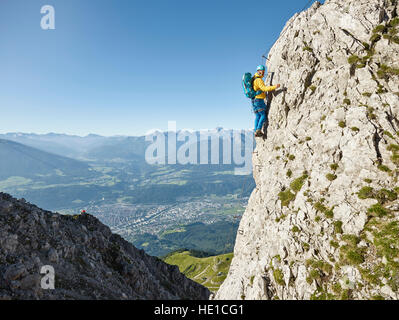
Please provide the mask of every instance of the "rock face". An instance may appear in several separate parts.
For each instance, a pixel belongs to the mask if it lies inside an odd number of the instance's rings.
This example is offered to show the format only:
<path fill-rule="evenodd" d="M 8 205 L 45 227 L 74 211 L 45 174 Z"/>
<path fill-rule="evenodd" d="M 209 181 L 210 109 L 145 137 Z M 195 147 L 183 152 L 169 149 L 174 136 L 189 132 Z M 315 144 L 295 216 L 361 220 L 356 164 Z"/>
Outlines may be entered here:
<path fill-rule="evenodd" d="M 117 235 L 111 233 L 110 229 L 93 216 L 87 214 L 72 216 L 66 216 L 42 210 L 33 205 L 17 200 L 6 194 L 0 192 L 0 300 L 9 299 L 208 299 L 210 292 L 206 288 L 192 281 L 181 274 L 176 266 L 171 266 L 154 257 L 149 256 Z M 53 266 L 55 278 L 54 289 L 42 289 L 51 281 L 44 278 L 49 275 L 40 273 L 43 266 Z"/>
<path fill-rule="evenodd" d="M 288 22 L 280 37 L 270 52 L 267 63 L 269 72 L 275 72 L 273 83 L 281 83 L 287 90 L 275 93 L 271 105 L 266 139 L 257 138 L 257 146 L 253 158 L 254 175 L 256 184 L 238 231 L 232 264 L 227 278 L 216 295 L 217 299 L 399 299 L 399 203 L 398 199 L 399 131 L 399 31 L 398 4 L 396 0 L 326 0 L 323 5 L 317 2 L 306 11 L 296 15 Z"/>

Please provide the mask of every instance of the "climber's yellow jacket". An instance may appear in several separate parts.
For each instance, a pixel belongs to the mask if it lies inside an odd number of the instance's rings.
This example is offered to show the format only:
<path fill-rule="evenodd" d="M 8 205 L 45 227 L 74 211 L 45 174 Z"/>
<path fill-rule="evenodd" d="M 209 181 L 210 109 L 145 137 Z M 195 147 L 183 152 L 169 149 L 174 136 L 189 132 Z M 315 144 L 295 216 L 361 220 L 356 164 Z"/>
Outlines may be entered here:
<path fill-rule="evenodd" d="M 256 96 L 255 99 L 264 99 L 266 98 L 266 94 L 265 92 L 276 90 L 277 87 L 275 86 L 266 86 L 263 80 L 262 81 L 262 76 L 260 76 L 257 72 L 254 76 L 253 87 L 254 91 L 262 91 L 262 93 L 261 94 Z"/>

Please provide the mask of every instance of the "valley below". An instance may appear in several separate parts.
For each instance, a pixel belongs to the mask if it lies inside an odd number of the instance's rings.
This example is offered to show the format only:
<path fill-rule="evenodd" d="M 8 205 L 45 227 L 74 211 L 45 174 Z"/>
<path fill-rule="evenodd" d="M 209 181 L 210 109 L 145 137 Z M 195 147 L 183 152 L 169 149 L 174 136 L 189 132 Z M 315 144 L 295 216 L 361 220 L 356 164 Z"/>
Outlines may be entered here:
<path fill-rule="evenodd" d="M 143 157 L 146 145 L 145 138 L 88 136 L 80 137 L 54 134 L 42 135 L 20 134 L 1 135 L 0 152 L 5 155 L 5 164 L 0 171 L 0 190 L 26 200 L 48 210 L 70 215 L 78 214 L 83 210 L 97 217 L 113 231 L 150 255 L 161 257 L 180 249 L 197 250 L 216 255 L 229 253 L 233 251 L 236 232 L 254 183 L 252 175 L 234 175 L 234 165 L 148 165 Z"/>

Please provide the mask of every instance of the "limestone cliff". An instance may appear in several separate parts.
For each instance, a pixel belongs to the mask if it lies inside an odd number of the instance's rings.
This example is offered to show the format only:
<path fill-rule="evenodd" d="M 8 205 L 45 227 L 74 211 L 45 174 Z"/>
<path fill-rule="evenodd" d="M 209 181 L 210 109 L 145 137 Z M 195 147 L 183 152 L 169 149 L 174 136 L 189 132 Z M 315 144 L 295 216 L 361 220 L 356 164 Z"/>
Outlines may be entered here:
<path fill-rule="evenodd" d="M 399 151 L 399 24 L 397 0 L 326 0 L 323 5 L 317 2 L 309 9 L 296 15 L 289 21 L 269 54 L 267 64 L 269 72 L 274 72 L 274 83 L 281 83 L 287 90 L 275 94 L 271 104 L 266 139 L 258 138 L 253 163 L 256 188 L 252 194 L 238 231 L 232 264 L 227 278 L 218 292 L 215 299 L 399 299 L 399 203 L 398 199 Z"/>
<path fill-rule="evenodd" d="M 208 299 L 210 291 L 181 274 L 176 266 L 168 265 L 159 259 L 149 256 L 117 235 L 111 233 L 110 229 L 93 216 L 86 214 L 71 216 L 66 216 L 42 210 L 26 202 L 17 200 L 6 194 L 0 192 L 0 300 L 19 299 L 72 299 L 76 300 L 91 299 Z M 51 281 L 45 279 L 46 274 L 40 274 L 44 265 L 54 267 L 54 289 L 49 286 Z"/>

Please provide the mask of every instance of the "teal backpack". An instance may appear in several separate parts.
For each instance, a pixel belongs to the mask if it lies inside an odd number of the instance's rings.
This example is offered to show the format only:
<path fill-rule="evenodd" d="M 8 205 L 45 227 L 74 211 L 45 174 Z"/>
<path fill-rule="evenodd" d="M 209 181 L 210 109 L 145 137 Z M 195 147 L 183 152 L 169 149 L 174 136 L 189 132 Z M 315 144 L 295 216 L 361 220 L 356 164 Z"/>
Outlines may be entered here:
<path fill-rule="evenodd" d="M 256 96 L 262 93 L 262 91 L 254 91 L 253 86 L 253 82 L 254 78 L 252 77 L 251 73 L 245 73 L 242 80 L 242 84 L 244 92 L 247 98 L 254 99 L 255 97 Z"/>

